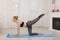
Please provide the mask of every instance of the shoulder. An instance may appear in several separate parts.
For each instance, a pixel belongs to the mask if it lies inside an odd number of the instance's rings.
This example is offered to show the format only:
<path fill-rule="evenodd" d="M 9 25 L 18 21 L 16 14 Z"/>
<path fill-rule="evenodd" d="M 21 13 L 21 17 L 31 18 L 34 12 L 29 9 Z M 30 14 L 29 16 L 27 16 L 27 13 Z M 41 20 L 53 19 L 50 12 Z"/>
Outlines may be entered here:
<path fill-rule="evenodd" d="M 23 21 L 19 20 L 18 19 L 17 24 L 21 24 L 22 22 Z"/>

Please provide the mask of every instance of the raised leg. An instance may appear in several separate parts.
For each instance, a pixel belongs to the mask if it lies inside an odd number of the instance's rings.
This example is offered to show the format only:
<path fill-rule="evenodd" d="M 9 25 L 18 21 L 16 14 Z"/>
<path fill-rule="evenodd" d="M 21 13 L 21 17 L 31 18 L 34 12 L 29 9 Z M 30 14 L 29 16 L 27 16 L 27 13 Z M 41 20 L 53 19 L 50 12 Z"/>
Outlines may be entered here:
<path fill-rule="evenodd" d="M 43 16 L 45 15 L 43 14 L 40 15 L 36 18 L 34 20 L 28 21 L 28 24 L 32 25 L 39 21 L 39 19 Z"/>
<path fill-rule="evenodd" d="M 32 25 L 36 23 L 43 15 L 44 17 L 44 14 L 41 14 L 41 15 L 34 19 L 35 20 L 29 21 L 27 22 L 27 26 L 29 35 L 37 35 L 37 33 L 32 33 Z"/>

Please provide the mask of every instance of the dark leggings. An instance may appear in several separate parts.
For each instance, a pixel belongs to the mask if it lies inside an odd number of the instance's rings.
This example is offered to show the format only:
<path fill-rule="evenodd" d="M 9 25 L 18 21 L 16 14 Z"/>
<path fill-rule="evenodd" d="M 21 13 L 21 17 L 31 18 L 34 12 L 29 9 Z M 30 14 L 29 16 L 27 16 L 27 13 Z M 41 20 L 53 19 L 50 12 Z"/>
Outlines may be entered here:
<path fill-rule="evenodd" d="M 39 15 L 38 17 L 33 20 L 27 22 L 27 26 L 29 35 L 34 35 L 34 33 L 32 33 L 32 25 L 36 23 L 44 14 Z"/>

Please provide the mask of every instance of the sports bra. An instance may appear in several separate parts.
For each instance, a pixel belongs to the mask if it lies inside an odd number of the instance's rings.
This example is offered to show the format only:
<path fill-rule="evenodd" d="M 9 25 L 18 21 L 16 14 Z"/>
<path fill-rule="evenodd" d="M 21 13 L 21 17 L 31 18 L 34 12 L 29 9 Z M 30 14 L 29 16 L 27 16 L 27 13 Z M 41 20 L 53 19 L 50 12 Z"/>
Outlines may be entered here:
<path fill-rule="evenodd" d="M 20 25 L 20 27 L 23 27 L 24 23 L 23 21 Z"/>

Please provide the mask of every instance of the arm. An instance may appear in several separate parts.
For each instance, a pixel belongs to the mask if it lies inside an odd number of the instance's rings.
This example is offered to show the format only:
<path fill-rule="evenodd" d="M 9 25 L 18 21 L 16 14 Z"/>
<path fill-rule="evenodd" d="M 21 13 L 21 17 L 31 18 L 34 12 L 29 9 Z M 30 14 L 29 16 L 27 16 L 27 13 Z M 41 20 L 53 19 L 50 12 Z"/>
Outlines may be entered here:
<path fill-rule="evenodd" d="M 20 25 L 18 21 L 17 23 L 17 35 L 16 33 L 15 37 L 19 37 L 20 29 Z"/>
<path fill-rule="evenodd" d="M 17 35 L 19 35 L 20 31 L 20 25 L 21 24 L 17 23 Z"/>
<path fill-rule="evenodd" d="M 24 23 L 23 27 L 27 27 L 25 26 L 27 25 L 25 21 L 24 22 Z"/>

